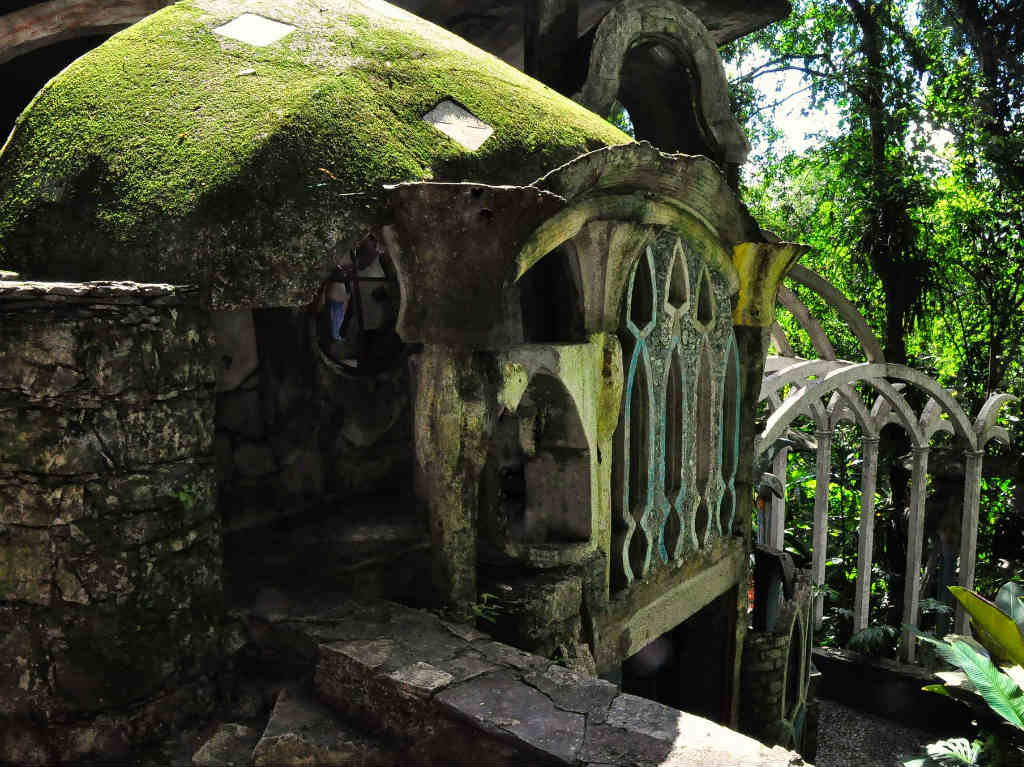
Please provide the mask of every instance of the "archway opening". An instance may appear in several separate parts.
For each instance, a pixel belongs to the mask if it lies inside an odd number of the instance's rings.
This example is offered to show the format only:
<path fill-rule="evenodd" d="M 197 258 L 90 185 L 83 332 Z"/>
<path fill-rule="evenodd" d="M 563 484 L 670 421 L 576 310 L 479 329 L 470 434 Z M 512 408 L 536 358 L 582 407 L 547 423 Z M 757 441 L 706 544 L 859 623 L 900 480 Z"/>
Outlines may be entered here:
<path fill-rule="evenodd" d="M 716 161 L 720 159 L 706 138 L 707 132 L 702 122 L 697 102 L 699 95 L 699 83 L 692 67 L 685 62 L 676 49 L 659 40 L 646 40 L 634 44 L 625 56 L 620 73 L 620 85 L 617 97 L 630 116 L 637 140 L 647 140 L 662 150 L 708 156 Z"/>

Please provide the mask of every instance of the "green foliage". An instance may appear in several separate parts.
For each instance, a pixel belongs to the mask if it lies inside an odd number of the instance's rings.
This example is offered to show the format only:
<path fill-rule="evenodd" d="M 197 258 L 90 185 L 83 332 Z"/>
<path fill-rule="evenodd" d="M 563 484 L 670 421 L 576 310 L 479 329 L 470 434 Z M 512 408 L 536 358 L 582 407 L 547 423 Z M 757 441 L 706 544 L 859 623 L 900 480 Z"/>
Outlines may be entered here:
<path fill-rule="evenodd" d="M 1002 611 L 995 605 L 974 592 L 955 586 L 948 588 L 961 603 L 971 616 L 971 622 L 978 633 L 982 643 L 990 653 L 1015 665 L 1024 666 L 1024 635 L 1016 622 L 1007 614 Z"/>
<path fill-rule="evenodd" d="M 899 633 L 895 627 L 884 625 L 869 626 L 854 634 L 847 643 L 848 648 L 857 652 L 872 656 L 880 655 L 894 645 Z"/>
<path fill-rule="evenodd" d="M 628 112 L 619 102 L 615 102 L 611 113 L 606 120 L 624 133 L 635 139 L 636 135 L 635 128 Z"/>
<path fill-rule="evenodd" d="M 995 606 L 1015 622 L 1021 634 L 1024 635 L 1024 585 L 1010 581 L 1004 584 L 997 593 L 995 600 Z"/>
<path fill-rule="evenodd" d="M 981 741 L 971 742 L 964 738 L 955 738 L 933 743 L 926 746 L 927 755 L 933 762 L 943 765 L 977 765 L 982 749 Z"/>
<path fill-rule="evenodd" d="M 948 615 L 953 613 L 953 608 L 949 605 L 932 598 L 927 598 L 920 600 L 919 606 L 922 614 L 927 614 L 931 613 Z"/>
<path fill-rule="evenodd" d="M 191 485 L 187 485 L 181 489 L 176 493 L 176 497 L 186 511 L 191 511 L 195 506 L 197 499 L 197 489 Z"/>
<path fill-rule="evenodd" d="M 500 601 L 499 597 L 491 593 L 480 593 L 479 601 L 473 604 L 471 607 L 473 614 L 476 618 L 480 619 L 492 624 L 496 622 L 499 615 L 505 611 Z"/>
<path fill-rule="evenodd" d="M 855 302 L 885 346 L 889 361 L 906 361 L 936 376 L 974 407 L 992 390 L 1024 391 L 1024 264 L 1024 115 L 1018 96 L 1024 88 L 1024 39 L 1017 0 L 987 0 L 979 5 L 961 0 L 800 0 L 789 17 L 725 48 L 724 54 L 732 70 L 733 107 L 758 145 L 743 193 L 758 220 L 785 239 L 807 242 L 813 249 L 802 261 L 826 277 Z M 839 115 L 838 131 L 819 133 L 812 148 L 800 155 L 783 150 L 776 113 L 796 95 L 808 99 L 809 110 L 828 109 Z M 792 286 L 836 342 L 838 358 L 859 359 L 862 353 L 842 323 L 811 292 Z M 779 318 L 801 356 L 815 352 L 790 316 Z M 753 87 L 761 78 L 782 76 L 773 95 Z"/>
<path fill-rule="evenodd" d="M 1013 678 L 999 669 L 988 656 L 984 655 L 965 641 L 958 639 L 947 642 L 919 633 L 917 637 L 935 646 L 940 656 L 949 663 L 961 669 L 994 713 L 1019 729 L 1024 729 L 1024 692 Z"/>

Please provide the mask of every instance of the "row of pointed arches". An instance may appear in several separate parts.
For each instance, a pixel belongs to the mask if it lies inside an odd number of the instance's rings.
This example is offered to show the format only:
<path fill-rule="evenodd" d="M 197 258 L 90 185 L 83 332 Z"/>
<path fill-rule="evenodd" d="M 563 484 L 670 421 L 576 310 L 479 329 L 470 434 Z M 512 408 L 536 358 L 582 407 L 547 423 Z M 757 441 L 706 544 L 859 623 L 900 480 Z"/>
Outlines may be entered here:
<path fill-rule="evenodd" d="M 973 588 L 977 550 L 979 504 L 984 450 L 991 441 L 1009 444 L 1009 432 L 998 422 L 1001 409 L 1016 398 L 1002 393 L 992 394 L 972 418 L 950 392 L 924 373 L 903 365 L 886 362 L 879 342 L 853 304 L 821 276 L 797 264 L 789 274 L 792 280 L 818 294 L 840 317 L 859 345 L 866 361 L 856 362 L 837 359 L 831 338 L 794 291 L 783 285 L 778 292 L 778 305 L 792 316 L 808 337 L 818 359 L 799 359 L 783 328 L 776 321 L 770 332 L 774 353 L 767 358 L 760 396 L 770 412 L 754 449 L 763 464 L 772 459 L 772 471 L 785 487 L 788 450 L 778 442 L 798 418 L 809 418 L 815 427 L 816 481 L 812 537 L 812 582 L 821 586 L 825 581 L 829 519 L 829 483 L 833 433 L 841 423 L 857 426 L 862 438 L 861 499 L 853 624 L 854 633 L 869 626 L 876 489 L 881 429 L 893 423 L 904 429 L 911 447 L 911 472 L 902 621 L 904 658 L 913 661 L 915 650 L 911 629 L 919 624 L 925 513 L 928 491 L 928 459 L 935 435 L 948 434 L 964 455 L 964 490 L 961 515 L 958 583 L 966 588 Z M 759 540 L 780 550 L 784 548 L 785 496 L 776 499 L 759 528 Z M 814 622 L 819 626 L 823 616 L 823 597 L 815 597 Z M 958 608 L 955 630 L 965 633 L 968 617 Z M 926 403 L 915 411 L 911 400 Z"/>

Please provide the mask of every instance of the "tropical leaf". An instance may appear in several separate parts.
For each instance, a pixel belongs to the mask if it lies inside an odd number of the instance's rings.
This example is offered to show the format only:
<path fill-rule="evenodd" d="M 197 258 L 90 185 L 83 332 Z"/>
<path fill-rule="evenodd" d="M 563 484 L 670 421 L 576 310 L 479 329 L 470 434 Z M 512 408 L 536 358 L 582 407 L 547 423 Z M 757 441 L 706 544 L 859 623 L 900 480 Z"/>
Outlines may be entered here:
<path fill-rule="evenodd" d="M 971 616 L 972 623 L 978 631 L 982 643 L 998 658 L 1007 660 L 1016 665 L 1024 665 L 1024 639 L 1016 623 L 995 605 L 977 594 L 957 586 L 950 586 L 949 590 L 960 601 Z"/>
<path fill-rule="evenodd" d="M 1024 585 L 1010 581 L 1004 584 L 997 593 L 995 599 L 995 605 L 1015 622 L 1021 634 L 1024 635 Z"/>
<path fill-rule="evenodd" d="M 995 713 L 1018 728 L 1024 729 L 1024 690 L 1009 676 L 998 669 L 989 658 L 982 655 L 962 641 L 955 641 L 951 644 L 939 643 L 939 653 L 947 660 L 963 670 L 984 700 Z"/>
<path fill-rule="evenodd" d="M 945 685 L 941 684 L 931 684 L 922 687 L 921 690 L 943 695 L 947 697 L 952 697 Z"/>
<path fill-rule="evenodd" d="M 964 738 L 955 738 L 926 745 L 926 752 L 930 758 L 944 765 L 976 765 L 981 751 L 981 743 L 977 741 L 973 743 Z"/>

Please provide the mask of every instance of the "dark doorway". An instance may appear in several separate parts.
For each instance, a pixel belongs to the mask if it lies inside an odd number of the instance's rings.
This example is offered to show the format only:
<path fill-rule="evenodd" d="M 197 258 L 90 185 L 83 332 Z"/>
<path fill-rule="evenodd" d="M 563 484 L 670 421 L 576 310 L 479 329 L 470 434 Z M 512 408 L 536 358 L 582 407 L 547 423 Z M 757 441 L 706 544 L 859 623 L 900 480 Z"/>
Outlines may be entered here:
<path fill-rule="evenodd" d="M 659 637 L 623 663 L 621 690 L 724 724 L 729 725 L 735 641 L 736 588 L 731 588 L 678 626 Z"/>

